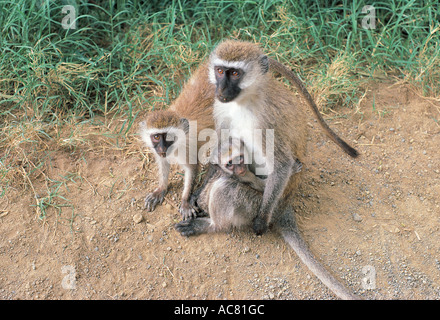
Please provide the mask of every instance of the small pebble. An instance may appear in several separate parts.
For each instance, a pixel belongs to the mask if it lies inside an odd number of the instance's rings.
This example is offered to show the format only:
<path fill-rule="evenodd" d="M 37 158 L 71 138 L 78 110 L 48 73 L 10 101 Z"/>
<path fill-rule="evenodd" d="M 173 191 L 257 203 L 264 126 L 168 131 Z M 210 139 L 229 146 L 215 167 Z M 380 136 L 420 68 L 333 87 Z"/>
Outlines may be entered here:
<path fill-rule="evenodd" d="M 360 215 L 356 213 L 353 213 L 353 220 L 357 222 L 363 221 L 362 220 L 362 219 Z"/>
<path fill-rule="evenodd" d="M 133 221 L 136 223 L 140 223 L 143 219 L 143 218 L 142 214 L 138 213 L 133 216 Z"/>

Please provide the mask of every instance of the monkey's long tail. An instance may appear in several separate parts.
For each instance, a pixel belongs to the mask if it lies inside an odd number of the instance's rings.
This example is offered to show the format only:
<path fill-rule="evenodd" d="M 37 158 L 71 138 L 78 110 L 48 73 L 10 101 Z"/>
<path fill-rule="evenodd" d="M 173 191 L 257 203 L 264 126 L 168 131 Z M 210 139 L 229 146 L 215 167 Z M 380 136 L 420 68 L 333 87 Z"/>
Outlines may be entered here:
<path fill-rule="evenodd" d="M 284 215 L 280 217 L 276 224 L 279 231 L 285 240 L 292 248 L 296 253 L 304 264 L 336 295 L 341 299 L 346 300 L 360 300 L 361 298 L 353 294 L 343 285 L 336 279 L 335 279 L 331 273 L 324 268 L 314 256 L 300 234 L 292 211 L 288 209 Z"/>
<path fill-rule="evenodd" d="M 332 140 L 337 144 L 348 154 L 355 159 L 359 155 L 358 151 L 349 145 L 336 134 L 327 124 L 320 114 L 319 110 L 310 94 L 296 74 L 281 63 L 269 57 L 269 63 L 271 70 L 276 72 L 280 74 L 288 79 L 295 85 L 299 92 L 307 102 L 321 125 L 328 136 Z"/>

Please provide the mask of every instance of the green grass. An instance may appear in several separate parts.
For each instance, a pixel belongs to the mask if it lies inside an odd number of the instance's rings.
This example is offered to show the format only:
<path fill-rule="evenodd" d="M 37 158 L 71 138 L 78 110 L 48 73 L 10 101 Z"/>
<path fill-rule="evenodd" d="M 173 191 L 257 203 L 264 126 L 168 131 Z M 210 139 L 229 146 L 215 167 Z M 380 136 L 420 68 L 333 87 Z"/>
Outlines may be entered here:
<path fill-rule="evenodd" d="M 113 112 L 126 113 L 130 122 L 136 114 L 133 103 L 151 106 L 167 104 L 177 95 L 181 82 L 220 39 L 232 37 L 259 42 L 267 52 L 292 67 L 306 79 L 317 70 L 327 69 L 335 59 L 347 58 L 354 78 L 371 77 L 377 68 L 417 82 L 428 94 L 439 95 L 434 79 L 438 79 L 439 7 L 432 1 L 397 1 L 375 2 L 377 21 L 375 30 L 365 30 L 361 26 L 365 1 L 205 1 L 138 1 L 98 1 L 88 5 L 79 2 L 77 29 L 65 30 L 61 27 L 63 5 L 76 1 L 10 1 L 0 1 L 1 48 L 0 75 L 1 115 L 11 115 L 16 110 L 32 112 L 30 116 L 39 119 L 58 121 L 59 117 L 71 116 L 92 117 L 96 114 Z"/>
<path fill-rule="evenodd" d="M 364 82 L 390 78 L 408 81 L 426 95 L 440 97 L 440 58 L 439 35 L 440 8 L 435 0 L 417 1 L 400 0 L 382 1 L 302 1 L 290 0 L 256 1 L 247 0 L 235 1 L 206 0 L 144 1 L 129 0 L 85 1 L 62 0 L 56 1 L 0 0 L 0 197 L 4 196 L 11 185 L 17 183 L 26 186 L 44 173 L 50 149 L 62 149 L 72 153 L 79 152 L 90 143 L 88 134 L 84 134 L 81 128 L 94 127 L 104 128 L 99 134 L 112 140 L 116 147 L 123 148 L 133 129 L 133 125 L 141 112 L 166 107 L 178 94 L 182 83 L 200 62 L 223 38 L 236 38 L 260 43 L 265 52 L 294 69 L 306 83 L 323 109 L 331 108 L 337 110 L 339 105 L 354 106 L 361 94 Z M 65 30 L 62 26 L 64 5 L 76 5 L 78 17 L 76 29 Z M 361 11 L 366 3 L 376 8 L 376 29 L 367 30 L 361 27 L 366 14 Z M 48 188 L 48 201 L 56 196 L 64 197 L 58 189 Z M 117 126 L 110 126 L 115 118 L 119 120 Z M 50 206 L 53 202 L 47 201 L 43 204 Z"/>

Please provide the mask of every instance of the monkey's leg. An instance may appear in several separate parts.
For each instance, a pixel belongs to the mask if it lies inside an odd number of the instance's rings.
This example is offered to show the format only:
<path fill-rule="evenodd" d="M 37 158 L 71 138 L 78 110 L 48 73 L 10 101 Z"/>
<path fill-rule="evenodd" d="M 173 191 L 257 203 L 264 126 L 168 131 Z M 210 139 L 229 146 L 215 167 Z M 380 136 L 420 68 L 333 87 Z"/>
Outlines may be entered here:
<path fill-rule="evenodd" d="M 168 180 L 170 169 L 170 165 L 167 160 L 156 156 L 157 163 L 159 168 L 159 176 L 158 178 L 159 182 L 159 186 L 151 193 L 146 196 L 145 200 L 145 204 L 144 208 L 149 212 L 153 211 L 157 205 L 162 203 L 167 192 L 168 184 Z"/>
<path fill-rule="evenodd" d="M 262 203 L 258 214 L 253 223 L 253 229 L 256 234 L 260 235 L 267 231 L 267 229 L 270 223 L 275 209 L 278 205 L 280 199 L 292 175 L 292 169 L 295 163 L 295 160 L 284 160 L 286 161 L 275 163 L 274 172 L 267 177 L 265 189 L 264 188 Z"/>
<path fill-rule="evenodd" d="M 175 225 L 175 229 L 183 236 L 187 237 L 201 234 L 206 233 L 215 232 L 215 230 L 211 219 L 206 217 L 199 218 L 192 219 L 184 220 Z"/>

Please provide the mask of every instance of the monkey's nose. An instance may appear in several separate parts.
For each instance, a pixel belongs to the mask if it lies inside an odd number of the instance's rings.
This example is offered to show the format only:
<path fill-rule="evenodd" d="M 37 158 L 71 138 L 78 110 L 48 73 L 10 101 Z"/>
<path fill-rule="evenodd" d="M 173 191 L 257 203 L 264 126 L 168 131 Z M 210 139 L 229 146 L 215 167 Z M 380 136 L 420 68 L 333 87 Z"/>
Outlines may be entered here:
<path fill-rule="evenodd" d="M 224 102 L 228 102 L 228 99 L 226 97 L 222 95 L 218 95 L 217 98 L 220 100 L 218 101 Z"/>

